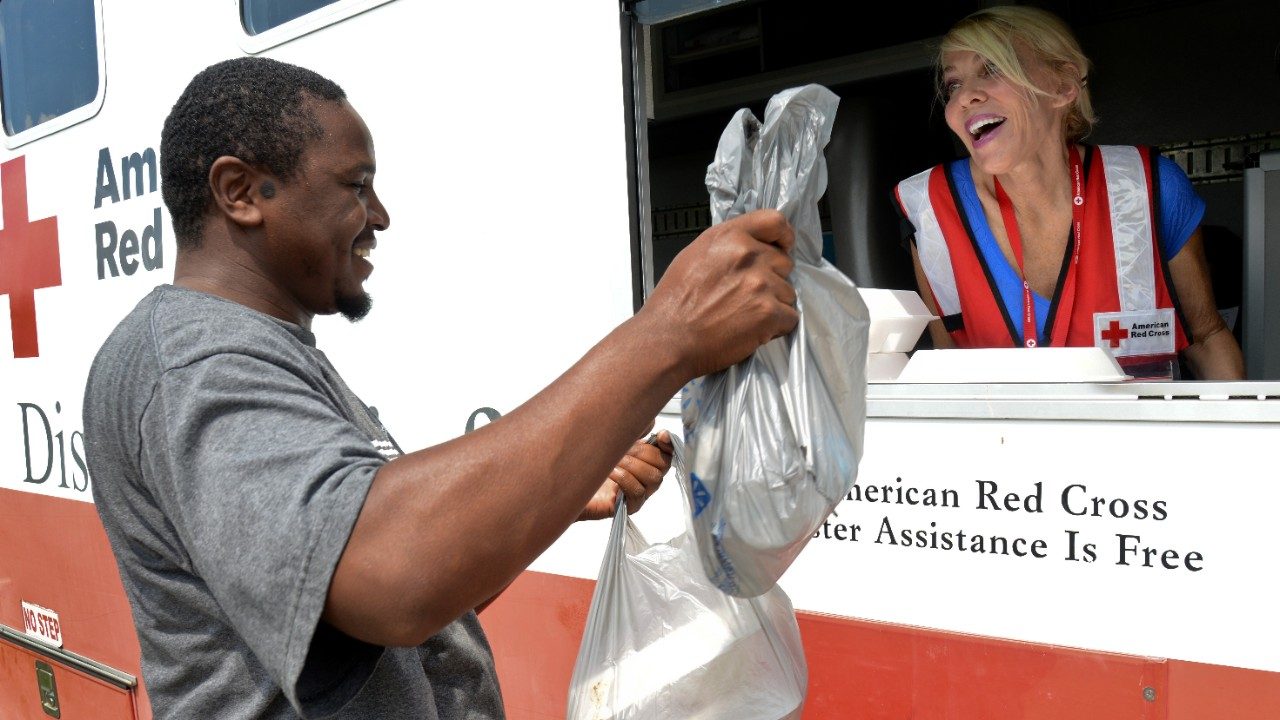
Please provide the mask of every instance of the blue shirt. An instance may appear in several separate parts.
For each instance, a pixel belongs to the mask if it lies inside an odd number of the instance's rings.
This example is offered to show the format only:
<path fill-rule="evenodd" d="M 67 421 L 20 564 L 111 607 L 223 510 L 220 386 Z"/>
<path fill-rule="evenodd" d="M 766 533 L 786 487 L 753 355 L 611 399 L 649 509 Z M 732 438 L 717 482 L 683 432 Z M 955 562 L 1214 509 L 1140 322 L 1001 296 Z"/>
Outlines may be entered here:
<path fill-rule="evenodd" d="M 1012 318 L 1021 318 L 1023 305 L 1023 284 L 1016 270 L 1004 256 L 985 217 L 972 177 L 968 158 L 952 161 L 950 169 L 957 194 L 974 235 L 980 252 L 994 279 L 1006 310 Z M 1203 217 L 1206 204 L 1196 193 L 1187 176 L 1175 162 L 1163 156 L 1157 156 L 1159 184 L 1158 230 L 1164 257 L 1171 260 L 1185 245 Z M 1048 318 L 1051 299 L 1032 291 L 1038 332 L 1042 337 Z M 1022 328 L 1020 323 L 1013 323 L 1021 338 Z"/>

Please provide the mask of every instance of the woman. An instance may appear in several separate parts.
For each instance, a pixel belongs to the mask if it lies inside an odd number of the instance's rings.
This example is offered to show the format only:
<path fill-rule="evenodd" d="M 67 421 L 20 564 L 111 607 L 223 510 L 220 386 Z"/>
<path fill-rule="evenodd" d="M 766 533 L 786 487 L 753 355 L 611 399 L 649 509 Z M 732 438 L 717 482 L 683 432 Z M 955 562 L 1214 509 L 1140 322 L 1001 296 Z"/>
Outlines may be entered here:
<path fill-rule="evenodd" d="M 940 88 L 947 124 L 968 149 L 970 157 L 931 169 L 901 182 L 894 191 L 901 210 L 916 229 L 912 251 L 917 280 L 926 303 L 942 319 L 929 326 L 936 347 L 1100 346 L 1108 349 L 1129 374 L 1139 377 L 1175 377 L 1179 352 L 1199 379 L 1242 379 L 1242 352 L 1215 308 L 1199 225 L 1205 207 L 1178 166 L 1146 148 L 1123 146 L 1088 147 L 1080 143 L 1095 123 L 1087 86 L 1089 63 L 1067 26 L 1056 15 L 1028 6 L 997 6 L 967 16 L 944 37 L 940 50 Z"/>

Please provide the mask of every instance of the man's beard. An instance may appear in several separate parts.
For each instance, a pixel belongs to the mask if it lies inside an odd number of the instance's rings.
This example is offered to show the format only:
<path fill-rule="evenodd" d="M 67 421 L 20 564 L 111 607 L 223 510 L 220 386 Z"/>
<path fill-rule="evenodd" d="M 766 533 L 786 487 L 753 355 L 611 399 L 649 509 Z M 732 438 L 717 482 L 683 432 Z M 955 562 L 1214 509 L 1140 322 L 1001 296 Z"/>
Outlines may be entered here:
<path fill-rule="evenodd" d="M 361 292 L 355 295 L 338 295 L 336 302 L 338 312 L 351 322 L 357 322 L 364 318 L 371 310 L 373 301 L 368 292 Z"/>

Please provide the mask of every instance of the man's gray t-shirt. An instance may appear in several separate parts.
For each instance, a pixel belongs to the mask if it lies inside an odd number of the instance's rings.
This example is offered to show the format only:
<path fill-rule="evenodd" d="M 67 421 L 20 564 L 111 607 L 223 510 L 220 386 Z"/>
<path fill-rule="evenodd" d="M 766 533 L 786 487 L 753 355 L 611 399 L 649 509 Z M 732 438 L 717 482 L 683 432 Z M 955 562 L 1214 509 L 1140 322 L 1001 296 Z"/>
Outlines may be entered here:
<path fill-rule="evenodd" d="M 310 331 L 205 293 L 162 285 L 141 301 L 105 342 L 90 370 L 84 405 L 84 426 L 94 498 L 117 560 L 141 643 L 143 675 L 156 718 L 294 718 L 298 717 L 468 719 L 502 718 L 503 713 L 491 651 L 473 612 L 454 622 L 419 648 L 384 648 L 356 640 L 320 621 L 330 581 L 377 470 L 399 450 L 373 414 L 351 392 L 319 350 Z"/>

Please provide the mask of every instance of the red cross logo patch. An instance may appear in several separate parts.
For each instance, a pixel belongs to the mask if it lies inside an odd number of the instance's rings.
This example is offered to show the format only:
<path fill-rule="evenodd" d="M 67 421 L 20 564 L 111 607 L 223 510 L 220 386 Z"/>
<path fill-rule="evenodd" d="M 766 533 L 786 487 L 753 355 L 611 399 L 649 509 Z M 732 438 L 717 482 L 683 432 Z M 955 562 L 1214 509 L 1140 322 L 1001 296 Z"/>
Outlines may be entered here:
<path fill-rule="evenodd" d="M 56 216 L 32 221 L 28 217 L 25 159 L 23 155 L 0 164 L 0 199 L 3 203 L 3 228 L 0 232 L 0 295 L 8 295 L 13 352 L 15 358 L 37 357 L 39 353 L 35 300 L 35 290 L 62 285 Z"/>
<path fill-rule="evenodd" d="M 1108 342 L 1111 348 L 1116 348 L 1120 347 L 1122 341 L 1129 337 L 1129 331 L 1125 328 L 1116 320 L 1111 320 L 1107 329 L 1100 333 L 1100 337 L 1104 340 Z"/>

